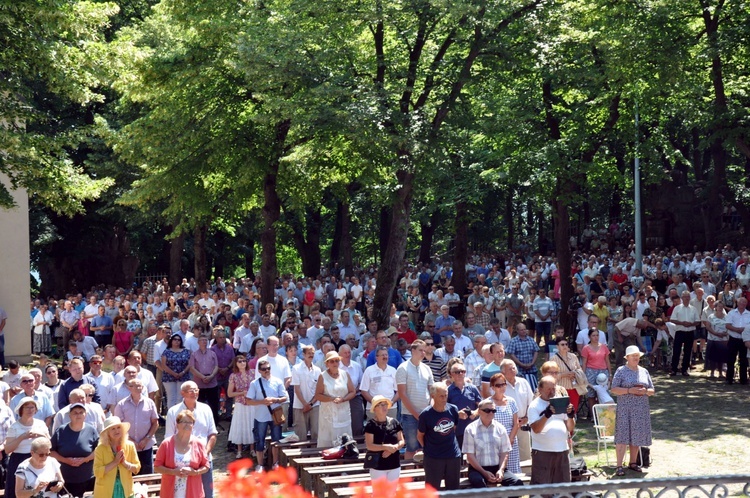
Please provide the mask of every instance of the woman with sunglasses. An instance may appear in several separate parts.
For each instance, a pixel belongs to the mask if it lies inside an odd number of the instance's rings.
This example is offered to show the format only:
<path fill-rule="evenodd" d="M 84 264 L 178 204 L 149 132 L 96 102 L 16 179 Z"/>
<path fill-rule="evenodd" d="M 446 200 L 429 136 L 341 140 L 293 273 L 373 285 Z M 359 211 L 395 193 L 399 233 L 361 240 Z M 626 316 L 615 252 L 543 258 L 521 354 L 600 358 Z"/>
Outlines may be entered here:
<path fill-rule="evenodd" d="M 518 416 L 518 407 L 515 400 L 510 396 L 506 395 L 507 380 L 502 373 L 496 373 L 490 379 L 490 391 L 492 395 L 490 399 L 495 403 L 495 412 L 494 417 L 507 431 L 511 445 L 511 450 L 508 456 L 506 468 L 510 473 L 517 474 L 521 473 L 519 448 L 517 434 L 520 428 Z"/>
<path fill-rule="evenodd" d="M 566 390 L 571 403 L 576 409 L 579 405 L 580 395 L 577 388 L 585 392 L 586 385 L 581 386 L 576 378 L 583 380 L 585 375 L 576 355 L 570 351 L 569 343 L 567 339 L 560 339 L 557 344 L 558 349 L 556 353 L 551 357 L 551 361 L 555 363 L 559 369 L 558 385 Z"/>
<path fill-rule="evenodd" d="M 183 348 L 183 338 L 178 334 L 173 334 L 167 343 L 168 347 L 162 354 L 157 366 L 163 370 L 162 382 L 164 386 L 167 397 L 168 408 L 171 408 L 179 403 L 182 397 L 180 391 L 180 387 L 182 383 L 190 379 L 190 362 L 191 354 L 190 350 Z"/>
<path fill-rule="evenodd" d="M 228 437 L 229 441 L 237 445 L 236 459 L 242 458 L 242 446 L 247 444 L 251 451 L 254 443 L 253 432 L 253 408 L 247 402 L 246 394 L 253 379 L 248 367 L 248 363 L 244 354 L 239 354 L 233 360 L 231 366 L 232 373 L 229 378 L 227 396 L 234 399 L 234 410 Z"/>
<path fill-rule="evenodd" d="M 34 496 L 43 496 L 47 498 L 56 497 L 63 487 L 64 483 L 59 463 L 54 458 L 50 458 L 50 452 L 51 444 L 49 439 L 45 437 L 39 437 L 30 442 L 31 456 L 20 464 L 15 471 L 15 495 L 19 498 L 30 498 Z"/>

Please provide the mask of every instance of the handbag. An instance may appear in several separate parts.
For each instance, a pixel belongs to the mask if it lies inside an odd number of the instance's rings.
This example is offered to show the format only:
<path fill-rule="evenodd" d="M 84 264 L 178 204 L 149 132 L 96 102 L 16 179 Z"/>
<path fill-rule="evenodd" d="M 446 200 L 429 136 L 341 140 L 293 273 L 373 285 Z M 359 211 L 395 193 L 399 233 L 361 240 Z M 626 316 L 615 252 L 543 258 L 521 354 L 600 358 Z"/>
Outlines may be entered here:
<path fill-rule="evenodd" d="M 283 410 L 282 406 L 279 406 L 273 409 L 267 405 L 267 408 L 271 414 L 274 425 L 282 425 L 286 420 Z M 265 392 L 261 377 L 258 381 L 264 398 L 267 397 Z"/>
<path fill-rule="evenodd" d="M 365 457 L 363 468 L 368 470 L 371 469 L 377 469 L 378 465 L 379 465 L 381 453 L 379 452 L 367 451 Z"/>
<path fill-rule="evenodd" d="M 582 395 L 586 393 L 588 389 L 588 381 L 583 371 L 579 369 L 574 371 L 570 368 L 563 358 L 562 358 L 558 352 L 556 355 L 564 364 L 568 370 L 574 372 L 575 376 L 574 381 L 574 387 L 578 394 Z"/>

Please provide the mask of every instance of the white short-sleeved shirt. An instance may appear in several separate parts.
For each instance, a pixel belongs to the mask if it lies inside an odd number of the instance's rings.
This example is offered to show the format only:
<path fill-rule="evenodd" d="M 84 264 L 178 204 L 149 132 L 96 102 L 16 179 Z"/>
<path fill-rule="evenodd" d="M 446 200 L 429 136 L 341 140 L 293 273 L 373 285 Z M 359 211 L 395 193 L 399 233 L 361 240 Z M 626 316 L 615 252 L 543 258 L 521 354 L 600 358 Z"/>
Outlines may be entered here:
<path fill-rule="evenodd" d="M 259 363 L 264 360 L 269 362 L 271 369 L 271 375 L 283 382 L 286 379 L 292 376 L 289 362 L 285 357 L 280 354 L 278 354 L 274 357 L 267 355 L 260 358 L 258 362 Z"/>
<path fill-rule="evenodd" d="M 212 435 L 218 434 L 211 409 L 207 404 L 200 402 L 196 402 L 196 406 L 192 413 L 196 419 L 193 428 L 192 435 L 207 445 L 208 438 Z M 189 410 L 184 401 L 169 409 L 167 416 L 165 430 L 165 439 L 175 434 L 176 430 L 176 419 L 178 414 L 184 410 Z M 209 460 L 213 459 L 209 452 Z"/>
<path fill-rule="evenodd" d="M 397 370 L 388 364 L 384 371 L 376 364 L 365 369 L 360 386 L 361 391 L 365 391 L 372 397 L 380 394 L 388 399 L 393 399 L 394 395 L 397 390 L 396 378 Z M 368 400 L 366 408 L 368 411 L 371 407 L 371 404 Z"/>
<path fill-rule="evenodd" d="M 561 452 L 568 451 L 568 430 L 566 424 L 567 414 L 555 414 L 548 420 L 540 433 L 531 431 L 531 449 L 548 452 Z M 541 397 L 537 397 L 530 405 L 528 411 L 528 416 L 530 425 L 544 417 L 543 413 L 549 405 L 549 401 L 545 401 Z"/>
<path fill-rule="evenodd" d="M 23 490 L 33 490 L 39 482 L 49 482 L 56 481 L 59 473 L 60 475 L 60 465 L 58 461 L 53 458 L 49 457 L 45 460 L 43 468 L 39 469 L 31 466 L 31 460 L 29 459 L 22 462 L 19 465 L 15 473 L 15 477 L 20 477 L 24 482 Z M 59 495 L 50 491 L 45 491 L 42 496 L 46 498 L 54 498 Z"/>
<path fill-rule="evenodd" d="M 46 437 L 50 437 L 47 425 L 42 421 L 34 418 L 31 426 L 24 425 L 19 421 L 17 421 L 10 426 L 7 433 L 6 439 L 12 439 L 17 437 L 30 431 L 46 435 Z M 14 453 L 23 454 L 29 454 L 31 451 L 31 447 L 32 439 L 27 438 L 20 442 L 20 443 Z"/>
<path fill-rule="evenodd" d="M 291 386 L 299 386 L 302 395 L 307 401 L 314 396 L 318 380 L 321 374 L 321 369 L 314 365 L 309 368 L 304 362 L 300 362 L 291 369 Z M 294 397 L 293 408 L 298 409 L 302 409 L 303 405 L 298 396 Z M 319 401 L 316 401 L 312 406 L 319 406 Z"/>

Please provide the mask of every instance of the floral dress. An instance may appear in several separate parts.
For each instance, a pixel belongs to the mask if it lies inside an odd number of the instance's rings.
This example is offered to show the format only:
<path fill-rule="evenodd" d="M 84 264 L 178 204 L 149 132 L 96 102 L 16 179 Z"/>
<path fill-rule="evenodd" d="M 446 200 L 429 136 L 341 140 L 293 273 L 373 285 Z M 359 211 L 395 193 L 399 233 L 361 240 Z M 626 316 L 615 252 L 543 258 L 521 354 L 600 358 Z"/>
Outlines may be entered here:
<path fill-rule="evenodd" d="M 254 439 L 253 432 L 254 418 L 253 411 L 254 407 L 248 404 L 246 396 L 242 395 L 234 398 L 234 409 L 229 433 L 228 440 L 236 444 L 254 444 Z M 238 373 L 232 373 L 228 381 L 233 382 L 235 391 L 246 393 L 253 379 L 253 375 L 247 370 L 244 374 Z"/>
<path fill-rule="evenodd" d="M 501 423 L 505 428 L 509 436 L 514 426 L 514 416 L 518 411 L 517 404 L 513 398 L 506 396 L 507 402 L 505 406 L 496 405 L 495 420 Z M 521 474 L 520 461 L 520 456 L 518 443 L 518 439 L 516 436 L 511 442 L 511 451 L 508 456 L 507 465 L 507 469 L 512 473 Z"/>
<path fill-rule="evenodd" d="M 185 348 L 178 352 L 176 352 L 171 349 L 166 349 L 162 356 L 166 359 L 165 363 L 173 372 L 180 372 L 186 370 L 191 356 L 191 351 Z M 176 378 L 169 374 L 165 371 L 163 374 L 162 382 L 183 382 L 191 379 L 189 372 L 182 376 L 183 377 Z"/>
<path fill-rule="evenodd" d="M 615 430 L 615 444 L 621 444 L 637 446 L 650 446 L 652 442 L 650 413 L 648 396 L 640 396 L 624 394 L 617 397 L 617 404 Z M 650 389 L 654 387 L 649 372 L 640 366 L 634 371 L 626 365 L 622 365 L 615 373 L 612 380 L 612 387 L 630 388 L 639 385 L 643 385 Z"/>

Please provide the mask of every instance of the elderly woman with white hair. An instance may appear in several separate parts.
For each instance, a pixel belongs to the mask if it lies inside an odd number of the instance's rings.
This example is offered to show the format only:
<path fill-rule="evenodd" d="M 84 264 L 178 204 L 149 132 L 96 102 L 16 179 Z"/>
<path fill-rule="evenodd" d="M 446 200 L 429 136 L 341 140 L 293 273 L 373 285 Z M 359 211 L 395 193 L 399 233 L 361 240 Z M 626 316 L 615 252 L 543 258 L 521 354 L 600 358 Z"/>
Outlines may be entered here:
<path fill-rule="evenodd" d="M 650 446 L 652 442 L 650 412 L 648 397 L 655 394 L 654 385 L 648 371 L 639 365 L 642 353 L 636 345 L 627 346 L 625 353 L 626 364 L 617 369 L 612 379 L 611 392 L 617 396 L 617 406 L 614 441 L 616 446 L 617 463 L 616 476 L 624 476 L 625 472 L 622 465 L 626 447 L 629 447 L 629 462 L 628 469 L 639 473 L 643 471 L 636 461 L 640 446 Z"/>
<path fill-rule="evenodd" d="M 50 440 L 45 437 L 39 437 L 30 442 L 31 456 L 20 464 L 14 472 L 15 482 L 15 495 L 19 498 L 29 498 L 42 495 L 47 498 L 56 497 L 63 488 L 64 482 L 59 463 L 53 458 L 49 458 L 51 445 Z"/>

